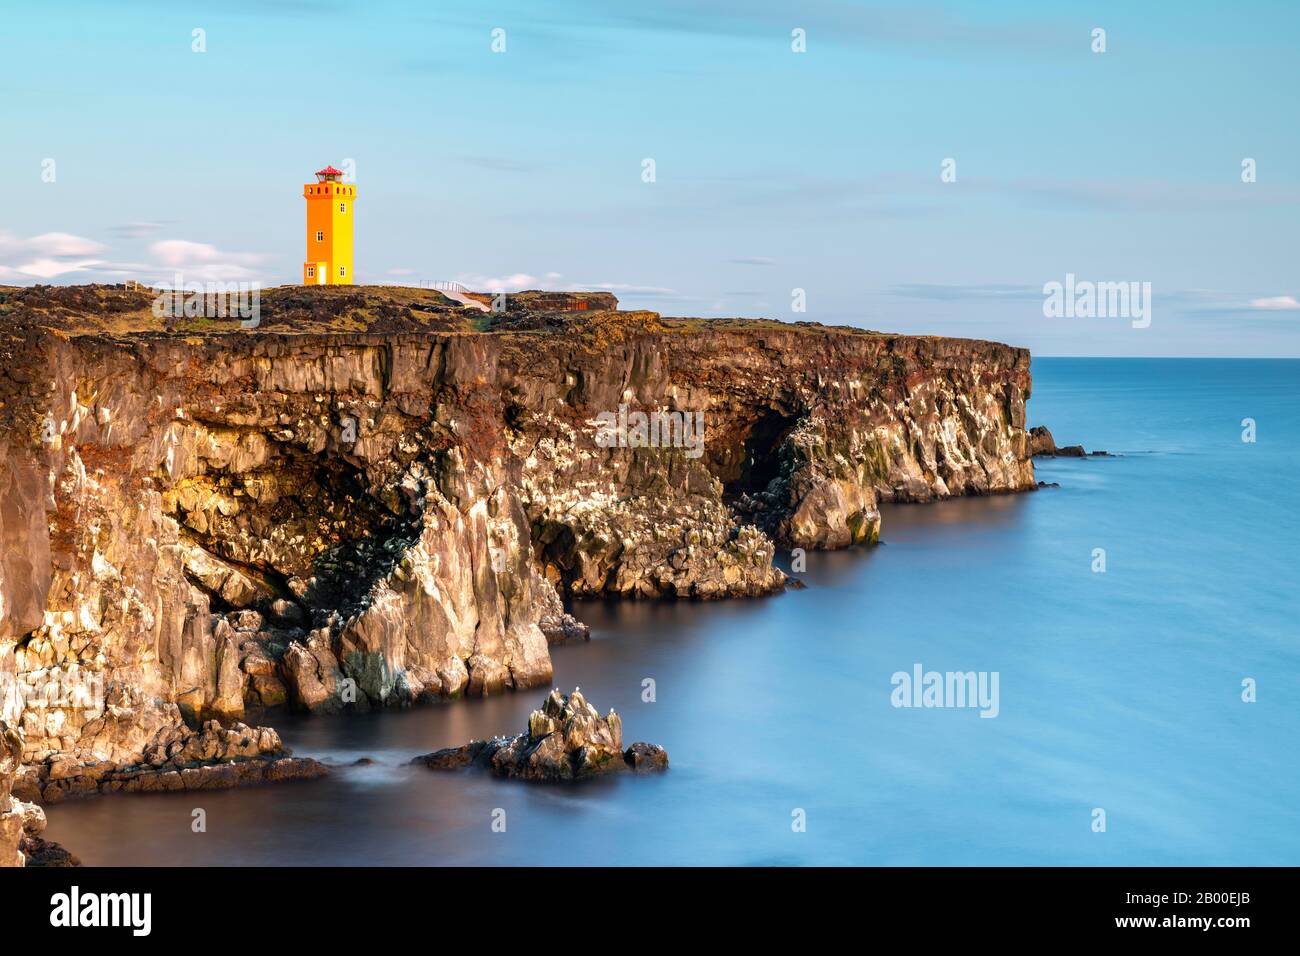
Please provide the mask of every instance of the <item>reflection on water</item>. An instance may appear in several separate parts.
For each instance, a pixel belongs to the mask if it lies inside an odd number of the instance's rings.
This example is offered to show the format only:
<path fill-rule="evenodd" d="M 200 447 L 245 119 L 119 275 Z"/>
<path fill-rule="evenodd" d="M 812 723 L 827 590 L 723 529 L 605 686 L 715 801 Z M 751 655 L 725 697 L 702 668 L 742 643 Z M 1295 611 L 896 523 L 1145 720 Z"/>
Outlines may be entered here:
<path fill-rule="evenodd" d="M 1293 752 L 1300 716 L 1281 690 L 1300 681 L 1294 641 L 1293 569 L 1300 527 L 1286 497 L 1297 439 L 1298 363 L 1151 363 L 1094 361 L 1035 362 L 1034 420 L 1049 422 L 1058 438 L 1125 453 L 1122 458 L 1042 461 L 1038 477 L 1062 486 L 1029 494 L 885 508 L 882 547 L 808 555 L 807 589 L 765 599 L 714 603 L 583 602 L 574 611 L 594 628 L 591 643 L 553 649 L 557 684 L 623 714 L 626 738 L 666 745 L 672 766 L 664 776 L 621 776 L 574 787 L 536 786 L 469 773 L 437 774 L 408 764 L 412 756 L 473 738 L 520 731 L 541 690 L 386 714 L 274 721 L 295 751 L 339 765 L 328 780 L 194 795 L 122 795 L 51 807 L 49 834 L 91 864 L 788 863 L 975 864 L 1300 863 L 1300 839 L 1292 817 L 1300 780 Z M 919 663 L 936 670 L 998 671 L 1002 713 L 989 721 L 970 710 L 900 710 L 890 706 L 891 675 Z M 1270 441 L 1245 447 L 1235 431 L 1242 407 L 1270 425 Z M 1263 690 L 1255 706 L 1239 700 L 1241 677 L 1254 676 Z M 1107 809 L 1108 833 L 1090 831 L 1093 807 Z M 807 812 L 807 833 L 793 833 L 789 822 L 796 807 Z M 207 833 L 190 832 L 194 807 L 207 810 Z M 1092 553 L 1107 550 L 1107 574 L 1091 573 Z M 490 829 L 496 807 L 507 811 L 506 833 Z M 642 701 L 644 681 L 654 680 L 656 701 Z"/>

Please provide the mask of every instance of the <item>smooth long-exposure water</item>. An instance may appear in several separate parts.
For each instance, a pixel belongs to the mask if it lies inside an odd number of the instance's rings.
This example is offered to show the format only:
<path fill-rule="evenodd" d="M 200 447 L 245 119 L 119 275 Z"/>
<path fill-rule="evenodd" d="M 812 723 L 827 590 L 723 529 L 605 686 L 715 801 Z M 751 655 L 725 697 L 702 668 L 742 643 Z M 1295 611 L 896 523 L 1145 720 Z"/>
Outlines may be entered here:
<path fill-rule="evenodd" d="M 575 612 L 594 628 L 591 643 L 553 649 L 555 682 L 623 715 L 625 739 L 662 743 L 672 756 L 667 774 L 617 777 L 564 788 L 502 781 L 472 772 L 439 774 L 407 764 L 411 756 L 478 737 L 519 732 L 542 690 L 396 713 L 274 721 L 296 753 L 343 763 L 370 756 L 373 766 L 342 767 L 322 781 L 219 792 L 113 796 L 49 807 L 49 836 L 92 864 L 1299 864 L 1300 631 L 1296 625 L 1297 511 L 1296 449 L 1300 446 L 1300 361 L 1037 359 L 1029 423 L 1048 423 L 1060 444 L 1079 442 L 1121 457 L 1038 462 L 1039 479 L 1061 484 L 1035 493 L 886 508 L 881 547 L 809 556 L 805 589 L 762 600 L 703 603 L 579 603 Z M 998 672 L 999 714 L 987 720 L 974 709 L 893 707 L 891 675 L 920 663 L 926 670 Z M 190 830 L 195 807 L 206 810 L 207 832 Z M 1245 418 L 1256 422 L 1257 442 L 1241 441 Z M 1258 701 L 1242 702 L 1246 678 L 1256 681 Z M 1106 832 L 1093 832 L 1094 807 L 1105 810 Z M 656 702 L 642 702 L 644 679 L 655 680 Z M 497 808 L 505 810 L 505 833 L 491 828 Z M 791 828 L 795 810 L 805 811 L 806 831 Z M 1105 573 L 1094 572 L 1098 548 L 1105 550 Z"/>

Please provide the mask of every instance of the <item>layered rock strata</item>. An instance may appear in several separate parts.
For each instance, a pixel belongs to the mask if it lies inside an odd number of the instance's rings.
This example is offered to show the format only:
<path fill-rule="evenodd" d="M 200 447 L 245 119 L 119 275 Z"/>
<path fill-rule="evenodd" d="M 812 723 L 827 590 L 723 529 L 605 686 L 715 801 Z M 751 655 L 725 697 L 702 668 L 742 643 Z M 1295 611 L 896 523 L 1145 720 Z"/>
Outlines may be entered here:
<path fill-rule="evenodd" d="M 603 296 L 587 296 L 585 312 L 514 309 L 472 320 L 419 291 L 273 289 L 261 329 L 211 321 L 164 331 L 136 315 L 130 293 L 84 289 L 16 296 L 0 353 L 0 712 L 23 732 L 23 761 L 70 793 L 122 784 L 183 727 L 199 735 L 206 720 L 228 727 L 279 706 L 326 712 L 521 689 L 550 683 L 549 643 L 587 637 L 562 600 L 573 595 L 718 598 L 773 593 L 786 582 L 775 562 L 779 548 L 838 548 L 877 540 L 880 504 L 1034 488 L 1024 414 L 1030 387 L 1028 352 L 999 344 L 758 321 L 665 320 L 652 313 L 612 311 Z M 638 414 L 664 426 L 642 430 Z"/>
<path fill-rule="evenodd" d="M 293 757 L 274 730 L 265 727 L 253 728 L 237 721 L 228 728 L 211 719 L 197 733 L 181 723 L 168 726 L 155 735 L 138 759 L 126 764 L 95 757 L 93 747 L 71 756 L 55 755 L 25 769 L 20 784 L 26 794 L 49 804 L 98 792 L 164 792 L 224 789 L 260 783 L 318 779 L 328 773 L 328 769 L 316 759 Z"/>

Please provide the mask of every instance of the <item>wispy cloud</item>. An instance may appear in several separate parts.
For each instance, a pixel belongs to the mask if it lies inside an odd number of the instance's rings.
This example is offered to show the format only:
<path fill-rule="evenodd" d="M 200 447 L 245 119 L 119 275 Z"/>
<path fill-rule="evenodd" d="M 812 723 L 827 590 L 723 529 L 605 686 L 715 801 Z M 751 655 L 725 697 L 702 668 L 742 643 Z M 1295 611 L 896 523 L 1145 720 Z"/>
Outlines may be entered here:
<path fill-rule="evenodd" d="M 1160 309 L 1179 316 L 1187 321 L 1201 325 L 1210 325 L 1226 321 L 1233 323 L 1284 319 L 1279 313 L 1300 312 L 1300 299 L 1292 295 L 1267 295 L 1201 288 L 1162 291 L 1158 288 L 1153 291 L 1153 298 Z"/>
<path fill-rule="evenodd" d="M 881 294 L 904 298 L 951 302 L 955 301 L 1024 300 L 1041 300 L 1043 295 L 1042 286 L 1011 284 L 958 284 L 906 283 L 890 287 Z"/>
<path fill-rule="evenodd" d="M 258 254 L 223 251 L 210 244 L 178 239 L 167 239 L 152 243 L 148 251 L 163 269 L 182 273 L 186 281 L 244 281 L 259 278 L 255 267 L 265 258 Z"/>
<path fill-rule="evenodd" d="M 142 238 L 155 233 L 164 228 L 167 223 L 160 221 L 136 221 L 122 224 L 111 227 L 111 231 L 120 236 L 131 239 Z"/>
<path fill-rule="evenodd" d="M 479 155 L 464 155 L 459 158 L 464 164 L 495 172 L 513 172 L 517 173 L 536 172 L 546 168 L 546 164 L 536 161 L 522 160 L 515 157 L 506 157 Z"/>
<path fill-rule="evenodd" d="M 33 237 L 25 242 L 26 247 L 35 253 L 52 256 L 82 256 L 95 254 L 105 251 L 107 247 L 97 241 L 66 233 L 52 232 Z"/>
<path fill-rule="evenodd" d="M 1253 184 L 1155 180 L 1128 178 L 1109 180 L 1065 179 L 1037 177 L 1023 177 L 1010 179 L 972 178 L 961 181 L 963 188 L 973 191 L 995 192 L 1009 199 L 1100 211 L 1123 211 L 1147 209 L 1180 210 L 1199 205 L 1292 205 L 1300 203 L 1300 191 L 1290 187 Z"/>
<path fill-rule="evenodd" d="M 792 27 L 806 29 L 810 50 L 815 44 L 859 46 L 932 55 L 989 57 L 1007 54 L 1049 56 L 1072 42 L 1072 24 L 1025 17 L 1012 21 L 973 20 L 938 6 L 867 6 L 852 0 L 810 0 L 794 5 L 785 0 L 659 0 L 652 4 L 611 4 L 602 0 L 587 0 L 577 5 L 579 26 L 609 26 L 788 43 Z M 547 10 L 549 16 L 560 16 L 562 12 Z"/>
<path fill-rule="evenodd" d="M 0 266 L 0 277 L 19 280 L 24 278 L 51 279 L 70 273 L 87 272 L 102 264 L 102 260 L 67 260 L 47 258 L 37 258 L 14 267 Z"/>
<path fill-rule="evenodd" d="M 209 244 L 179 239 L 160 240 L 149 245 L 147 261 L 115 261 L 107 257 L 110 247 L 100 242 L 70 233 L 52 232 L 24 238 L 0 231 L 0 279 L 15 282 L 51 280 L 66 278 L 75 281 L 114 281 L 131 278 L 150 283 L 172 281 L 178 272 L 188 281 L 244 281 L 258 279 L 257 266 L 266 258 L 259 254 L 227 252 Z"/>
<path fill-rule="evenodd" d="M 552 288 L 546 282 L 559 278 L 558 273 L 548 273 L 541 277 L 528 273 L 519 272 L 500 276 L 489 276 L 478 274 L 462 273 L 454 277 L 456 281 L 474 291 L 497 293 L 498 292 L 513 292 L 543 288 Z"/>
<path fill-rule="evenodd" d="M 67 233 L 51 232 L 22 239 L 6 232 L 0 232 L 0 278 L 17 281 L 28 279 L 53 279 L 62 275 L 89 271 L 103 262 L 99 259 L 86 257 L 96 255 L 107 250 L 103 244 L 87 238 Z"/>
<path fill-rule="evenodd" d="M 1252 299 L 1249 305 L 1255 309 L 1270 311 L 1300 311 L 1300 303 L 1295 296 L 1289 295 L 1276 296 Z"/>

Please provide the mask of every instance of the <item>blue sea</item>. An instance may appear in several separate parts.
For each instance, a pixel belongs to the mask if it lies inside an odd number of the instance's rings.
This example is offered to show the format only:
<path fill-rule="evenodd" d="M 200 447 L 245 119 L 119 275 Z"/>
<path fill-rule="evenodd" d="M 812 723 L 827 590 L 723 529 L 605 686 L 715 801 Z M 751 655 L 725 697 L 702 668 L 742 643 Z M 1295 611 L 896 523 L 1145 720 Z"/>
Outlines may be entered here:
<path fill-rule="evenodd" d="M 761 600 L 714 603 L 583 603 L 575 612 L 594 627 L 591 643 L 554 648 L 555 682 L 623 715 L 625 739 L 663 743 L 672 768 L 661 776 L 622 775 L 573 787 L 539 786 L 408 766 L 411 756 L 483 736 L 517 733 L 542 696 L 540 690 L 397 713 L 275 721 L 296 752 L 345 764 L 369 756 L 373 765 L 341 768 L 324 781 L 199 794 L 113 796 L 49 807 L 49 836 L 92 864 L 743 864 L 988 865 L 1300 864 L 1300 652 L 1296 575 L 1300 560 L 1296 465 L 1300 439 L 1300 360 L 1035 359 L 1030 424 L 1048 424 L 1060 444 L 1081 443 L 1115 457 L 1039 461 L 1038 477 L 1058 486 L 1027 494 L 885 508 L 880 547 L 808 556 L 804 589 Z M 966 707 L 895 707 L 892 676 L 922 670 L 998 675 L 997 717 Z M 207 832 L 191 831 L 194 808 L 206 810 Z M 1243 419 L 1254 421 L 1255 441 L 1243 441 Z"/>

